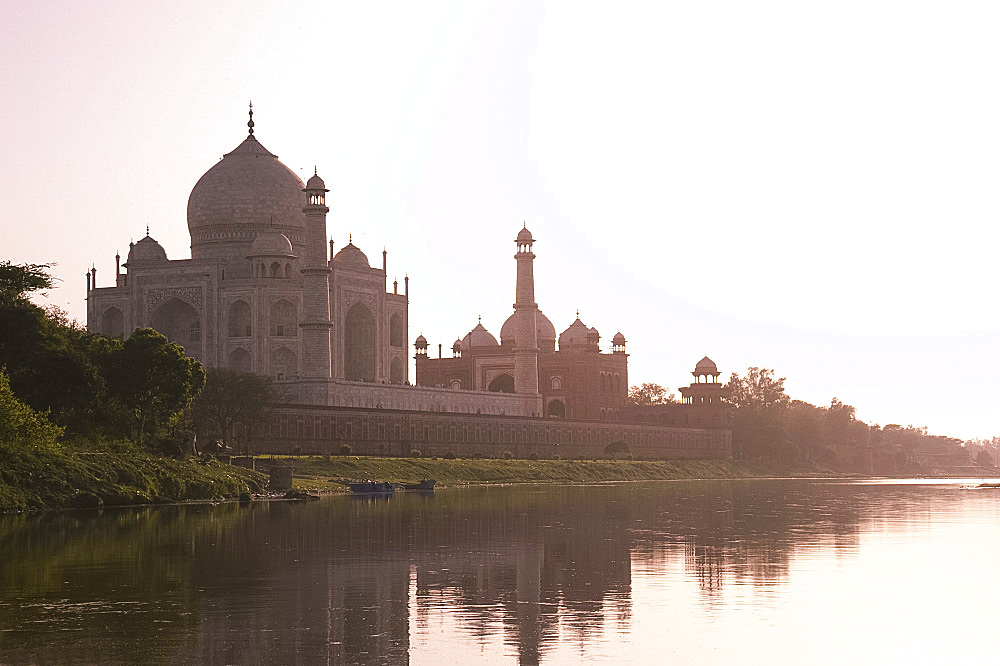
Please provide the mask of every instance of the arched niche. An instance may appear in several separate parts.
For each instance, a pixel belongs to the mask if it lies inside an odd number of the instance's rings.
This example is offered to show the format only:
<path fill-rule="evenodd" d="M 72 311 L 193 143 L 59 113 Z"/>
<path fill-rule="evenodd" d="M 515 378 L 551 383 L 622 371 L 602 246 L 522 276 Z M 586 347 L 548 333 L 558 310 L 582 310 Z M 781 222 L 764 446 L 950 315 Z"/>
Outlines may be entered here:
<path fill-rule="evenodd" d="M 507 393 L 514 393 L 514 378 L 510 375 L 505 373 L 497 376 L 488 384 L 488 391 L 492 392 Z"/>
<path fill-rule="evenodd" d="M 547 417 L 565 418 L 566 413 L 565 404 L 560 400 L 553 400 L 549 402 L 547 410 Z"/>
<path fill-rule="evenodd" d="M 229 352 L 227 367 L 231 370 L 242 372 L 252 372 L 252 360 L 249 352 L 241 348 L 235 348 Z"/>
<path fill-rule="evenodd" d="M 278 379 L 287 379 L 294 378 L 297 373 L 297 358 L 295 353 L 289 349 L 283 347 L 273 350 L 270 357 L 270 363 L 271 375 Z"/>
<path fill-rule="evenodd" d="M 405 378 L 404 367 L 399 358 L 393 358 L 390 365 L 390 381 L 394 383 L 402 383 Z"/>
<path fill-rule="evenodd" d="M 275 278 L 282 276 L 282 268 L 279 262 L 276 261 L 271 264 L 270 271 L 270 277 Z"/>
<path fill-rule="evenodd" d="M 405 343 L 401 316 L 398 314 L 393 314 L 390 319 L 390 330 L 389 334 L 390 340 L 390 346 L 400 347 L 404 347 Z"/>
<path fill-rule="evenodd" d="M 124 319 L 122 311 L 116 307 L 109 307 L 103 314 L 101 318 L 101 331 L 103 335 L 110 337 L 123 337 L 124 329 Z"/>
<path fill-rule="evenodd" d="M 271 306 L 269 319 L 270 323 L 269 330 L 271 336 L 284 337 L 295 337 L 298 332 L 296 306 L 287 300 L 283 299 L 276 302 Z"/>
<path fill-rule="evenodd" d="M 169 341 L 184 347 L 186 355 L 197 358 L 200 354 L 200 342 L 201 336 L 200 319 L 196 310 L 189 304 L 177 298 L 171 298 L 158 307 L 151 319 L 151 327 L 163 334 Z"/>
<path fill-rule="evenodd" d="M 252 319 L 250 306 L 244 300 L 236 300 L 229 308 L 227 317 L 229 337 L 250 337 L 252 332 Z"/>
<path fill-rule="evenodd" d="M 552 377 L 550 384 L 552 390 L 561 390 L 562 386 L 562 382 L 560 377 Z"/>
<path fill-rule="evenodd" d="M 375 381 L 375 344 L 376 340 L 375 321 L 373 316 L 366 306 L 361 303 L 357 303 L 349 309 L 345 318 L 344 335 L 345 379 L 354 380 Z"/>

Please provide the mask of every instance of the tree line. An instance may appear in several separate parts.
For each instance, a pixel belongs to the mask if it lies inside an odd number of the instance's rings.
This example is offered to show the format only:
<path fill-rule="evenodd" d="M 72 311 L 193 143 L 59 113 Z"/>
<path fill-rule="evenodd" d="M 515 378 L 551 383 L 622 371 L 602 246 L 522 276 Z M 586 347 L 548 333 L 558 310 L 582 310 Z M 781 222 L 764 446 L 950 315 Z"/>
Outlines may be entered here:
<path fill-rule="evenodd" d="M 282 398 L 271 378 L 221 369 L 206 369 L 160 333 L 150 328 L 137 329 L 126 339 L 103 336 L 86 330 L 55 307 L 41 308 L 29 298 L 54 286 L 49 264 L 14 264 L 0 261 L 0 424 L 0 445 L 28 441 L 51 444 L 55 441 L 121 441 L 170 453 L 176 452 L 180 441 L 190 441 L 196 432 L 203 440 L 217 438 L 248 451 L 252 440 Z"/>
<path fill-rule="evenodd" d="M 984 467 L 996 466 L 1000 437 L 966 442 L 952 437 L 930 435 L 925 427 L 869 424 L 857 419 L 855 408 L 834 397 L 828 406 L 819 406 L 791 398 L 784 389 L 785 377 L 778 378 L 772 369 L 752 367 L 742 376 L 734 372 L 722 389 L 724 399 L 731 409 L 734 452 L 736 458 L 776 460 L 790 463 L 803 461 L 846 471 L 867 471 L 890 474 L 920 471 L 921 464 L 956 466 L 964 459 Z M 673 395 L 657 384 L 646 383 L 630 388 L 626 403 L 636 405 L 661 405 L 678 404 Z M 872 457 L 861 462 L 850 455 L 858 453 L 861 448 Z"/>

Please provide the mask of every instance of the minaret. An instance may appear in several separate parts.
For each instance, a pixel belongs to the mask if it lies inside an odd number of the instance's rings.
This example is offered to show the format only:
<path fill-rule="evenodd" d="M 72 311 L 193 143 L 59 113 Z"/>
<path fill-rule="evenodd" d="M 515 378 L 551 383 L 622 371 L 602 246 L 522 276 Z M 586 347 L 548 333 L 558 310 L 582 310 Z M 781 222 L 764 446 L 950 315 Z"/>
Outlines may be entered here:
<path fill-rule="evenodd" d="M 300 325 L 302 332 L 302 378 L 307 379 L 330 379 L 333 375 L 331 344 L 331 320 L 329 275 L 331 271 L 326 258 L 327 237 L 326 218 L 329 209 L 325 203 L 325 193 L 329 191 L 314 169 L 314 176 L 310 177 L 305 187 L 306 203 L 303 209 L 306 219 L 306 240 L 303 260 L 300 272 L 303 276 L 303 321 Z M 326 388 L 315 386 L 316 402 L 326 402 Z"/>
<path fill-rule="evenodd" d="M 538 394 L 538 354 L 536 317 L 537 307 L 534 298 L 533 260 L 535 256 L 532 251 L 533 239 L 529 230 L 524 227 L 518 234 L 516 239 L 517 251 L 515 255 L 517 266 L 516 299 L 514 304 L 516 321 L 515 331 L 514 366 L 515 393 L 524 394 Z"/>

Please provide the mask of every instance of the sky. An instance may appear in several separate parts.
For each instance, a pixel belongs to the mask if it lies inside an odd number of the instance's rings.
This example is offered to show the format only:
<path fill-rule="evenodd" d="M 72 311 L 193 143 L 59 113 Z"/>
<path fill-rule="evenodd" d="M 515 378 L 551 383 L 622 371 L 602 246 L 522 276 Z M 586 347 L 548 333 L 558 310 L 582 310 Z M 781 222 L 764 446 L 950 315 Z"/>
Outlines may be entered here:
<path fill-rule="evenodd" d="M 999 435 L 1000 314 L 995 296 L 1000 132 L 996 63 L 1000 62 L 1000 7 L 992 2 L 651 2 L 647 3 L 475 2 L 46 2 L 0 2 L 0 195 L 4 260 L 54 264 L 59 283 L 43 300 L 85 321 L 85 271 L 95 265 L 99 287 L 112 285 L 116 255 L 150 231 L 173 259 L 190 257 L 185 205 L 197 178 L 246 137 L 247 103 L 254 103 L 255 137 L 304 179 L 315 166 L 330 188 L 328 230 L 339 248 L 350 234 L 375 266 L 388 251 L 388 280 L 410 276 L 410 340 L 421 334 L 446 350 L 481 320 L 495 336 L 512 309 L 515 282 L 514 237 L 524 223 L 535 236 L 536 301 L 560 332 L 579 317 L 600 331 L 604 348 L 618 329 L 628 338 L 630 384 L 652 381 L 677 391 L 702 355 L 711 356 L 725 377 L 753 366 L 773 368 L 792 397 L 823 406 L 836 396 L 870 423 L 926 426 L 931 433 L 967 438 Z"/>

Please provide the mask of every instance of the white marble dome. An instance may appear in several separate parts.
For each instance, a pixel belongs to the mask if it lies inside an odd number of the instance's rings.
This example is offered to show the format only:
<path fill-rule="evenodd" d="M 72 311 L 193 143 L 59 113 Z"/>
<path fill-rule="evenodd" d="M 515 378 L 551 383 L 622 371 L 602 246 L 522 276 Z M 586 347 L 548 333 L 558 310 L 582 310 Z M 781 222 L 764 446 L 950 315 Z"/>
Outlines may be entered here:
<path fill-rule="evenodd" d="M 214 257 L 242 258 L 247 256 L 252 241 L 259 233 L 270 229 L 285 234 L 296 248 L 304 241 L 305 218 L 302 209 L 306 202 L 302 180 L 268 151 L 253 136 L 249 136 L 235 149 L 226 155 L 200 178 L 190 194 L 188 204 L 188 224 L 193 258 Z"/>

